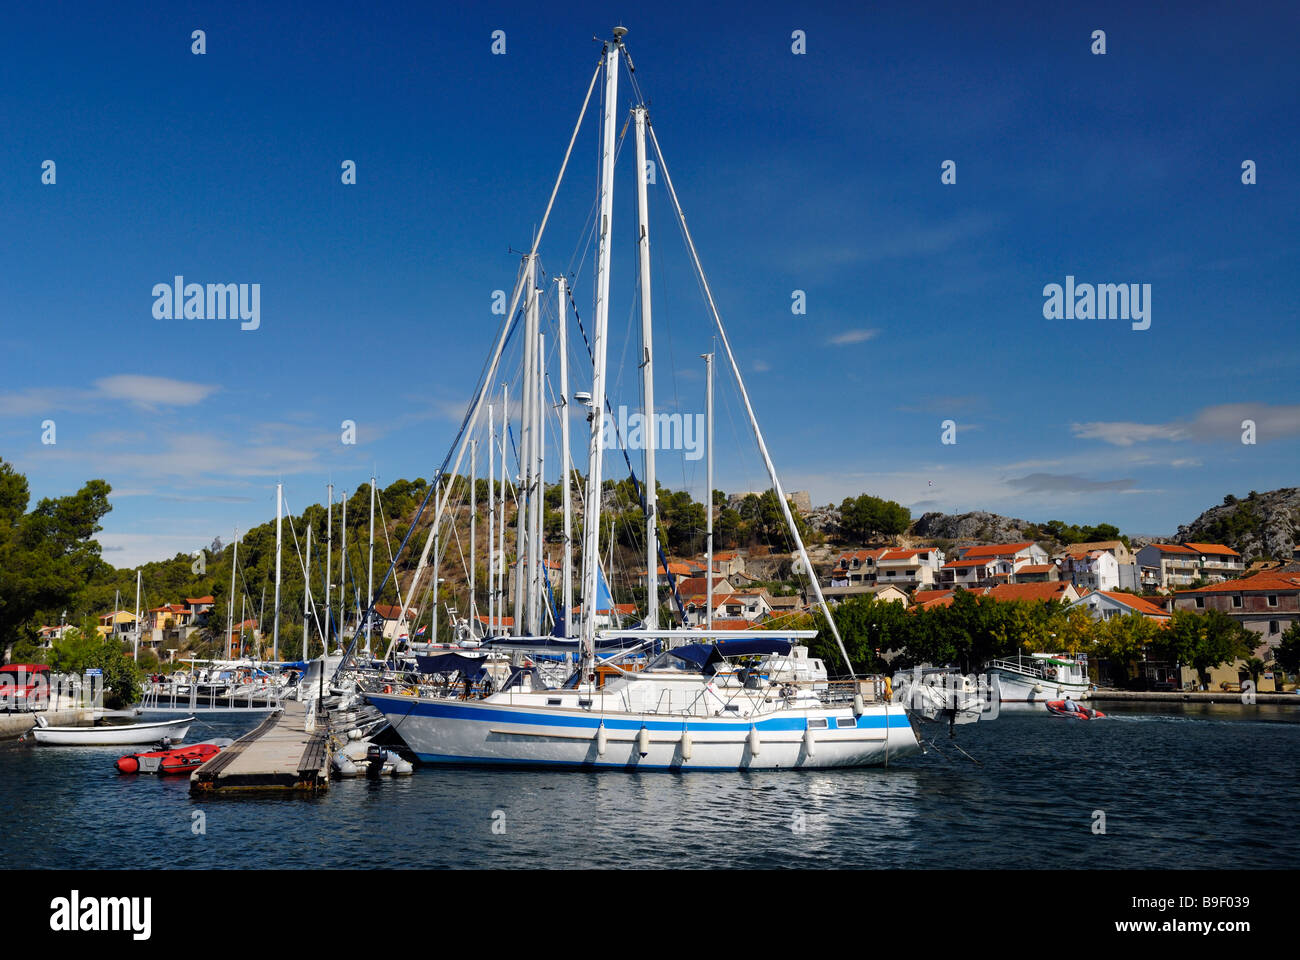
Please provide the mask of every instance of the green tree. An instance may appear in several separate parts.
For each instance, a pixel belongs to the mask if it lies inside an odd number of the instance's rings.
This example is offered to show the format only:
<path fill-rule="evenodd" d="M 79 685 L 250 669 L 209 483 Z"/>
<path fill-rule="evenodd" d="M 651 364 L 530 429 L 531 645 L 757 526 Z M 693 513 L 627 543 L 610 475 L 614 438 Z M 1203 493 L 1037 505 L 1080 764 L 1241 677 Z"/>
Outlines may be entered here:
<path fill-rule="evenodd" d="M 1296 620 L 1283 633 L 1275 653 L 1277 662 L 1288 674 L 1295 674 L 1300 673 L 1300 620 Z"/>
<path fill-rule="evenodd" d="M 40 500 L 31 512 L 27 512 L 30 494 L 26 478 L 0 459 L 0 640 L 4 653 L 4 662 L 9 662 L 14 644 L 25 636 L 31 637 L 36 625 L 32 620 L 38 613 L 70 604 L 77 590 L 107 567 L 100 557 L 100 546 L 92 537 L 101 530 L 100 521 L 109 511 L 109 486 L 104 480 L 89 480 L 75 495 Z"/>
<path fill-rule="evenodd" d="M 903 533 L 911 523 L 910 511 L 896 502 L 865 494 L 847 498 L 840 504 L 841 525 L 846 535 L 852 540 L 864 542 L 880 537 L 892 537 Z"/>

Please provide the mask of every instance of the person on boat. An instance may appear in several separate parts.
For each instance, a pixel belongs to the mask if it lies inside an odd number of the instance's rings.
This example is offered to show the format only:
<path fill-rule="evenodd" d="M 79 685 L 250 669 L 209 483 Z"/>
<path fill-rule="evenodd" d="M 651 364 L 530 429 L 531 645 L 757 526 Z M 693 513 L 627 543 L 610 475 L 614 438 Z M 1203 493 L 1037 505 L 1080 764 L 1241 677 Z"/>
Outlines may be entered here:
<path fill-rule="evenodd" d="M 1068 697 L 1064 700 L 1064 710 L 1071 712 L 1079 712 L 1080 709 L 1077 703 Z"/>

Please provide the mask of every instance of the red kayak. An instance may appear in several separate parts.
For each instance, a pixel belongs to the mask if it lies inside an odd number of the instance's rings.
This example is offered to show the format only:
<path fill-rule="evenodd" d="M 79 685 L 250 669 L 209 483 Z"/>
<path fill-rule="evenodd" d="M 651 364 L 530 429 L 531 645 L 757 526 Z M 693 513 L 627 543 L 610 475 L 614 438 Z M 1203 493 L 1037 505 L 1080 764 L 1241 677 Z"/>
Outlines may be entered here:
<path fill-rule="evenodd" d="M 200 766 L 221 751 L 222 746 L 212 743 L 204 743 L 186 747 L 133 754 L 121 757 L 115 762 L 119 772 L 127 774 L 143 773 L 174 774 L 187 773 Z"/>
<path fill-rule="evenodd" d="M 1085 720 L 1106 718 L 1103 712 L 1082 706 L 1071 700 L 1053 700 L 1044 702 L 1051 715 Z"/>

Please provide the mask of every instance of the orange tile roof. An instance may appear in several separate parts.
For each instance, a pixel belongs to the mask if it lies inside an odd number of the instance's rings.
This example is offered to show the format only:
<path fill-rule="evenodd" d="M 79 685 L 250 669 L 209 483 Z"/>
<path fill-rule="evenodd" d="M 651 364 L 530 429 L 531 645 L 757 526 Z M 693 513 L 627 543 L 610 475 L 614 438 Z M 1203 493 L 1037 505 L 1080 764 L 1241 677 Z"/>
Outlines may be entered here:
<path fill-rule="evenodd" d="M 1191 595 L 1215 592 L 1286 592 L 1300 590 L 1300 575 L 1279 573 L 1275 571 L 1264 571 L 1248 577 L 1211 584 L 1197 589 L 1176 591 L 1176 595 Z"/>
<path fill-rule="evenodd" d="M 1103 595 L 1146 616 L 1164 619 L 1169 619 L 1170 615 L 1167 611 L 1145 599 L 1135 595 L 1117 591 L 1096 591 Z"/>
<path fill-rule="evenodd" d="M 1207 554 L 1231 555 L 1229 556 L 1240 557 L 1239 553 L 1224 545 L 1220 544 L 1213 544 L 1185 542 L 1185 546 L 1199 553 Z"/>
<path fill-rule="evenodd" d="M 986 595 L 998 600 L 1012 601 L 1021 600 L 1037 601 L 1058 600 L 1072 586 L 1068 581 L 1037 582 L 1009 584 L 1001 584 L 990 589 Z"/>
<path fill-rule="evenodd" d="M 1042 573 L 1050 571 L 1053 567 L 1051 563 L 1045 564 L 1032 564 L 1023 566 L 1017 571 L 1017 574 L 1034 573 Z"/>
<path fill-rule="evenodd" d="M 978 557 L 998 557 L 1011 555 L 1033 546 L 1034 541 L 1025 541 L 1016 543 L 976 546 L 963 551 L 963 557 L 967 559 Z"/>
<path fill-rule="evenodd" d="M 1194 551 L 1182 545 L 1177 544 L 1159 543 L 1152 543 L 1147 545 L 1153 547 L 1163 553 L 1194 554 Z"/>
<path fill-rule="evenodd" d="M 197 604 L 213 604 L 214 600 L 213 596 L 204 596 L 206 597 L 192 598 L 186 598 L 187 602 L 192 605 Z"/>
<path fill-rule="evenodd" d="M 747 630 L 753 628 L 754 624 L 749 621 L 741 619 L 714 619 L 712 628 L 720 630 Z"/>
<path fill-rule="evenodd" d="M 947 562 L 943 565 L 942 569 L 984 566 L 994 562 L 996 558 L 987 558 L 985 559 L 964 559 L 954 560 Z"/>

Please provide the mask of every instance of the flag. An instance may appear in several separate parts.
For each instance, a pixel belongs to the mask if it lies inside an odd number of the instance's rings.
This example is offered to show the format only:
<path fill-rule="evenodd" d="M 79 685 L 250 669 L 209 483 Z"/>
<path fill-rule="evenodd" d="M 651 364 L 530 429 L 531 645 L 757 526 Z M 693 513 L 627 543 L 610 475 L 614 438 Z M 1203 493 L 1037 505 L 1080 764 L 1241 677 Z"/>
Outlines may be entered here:
<path fill-rule="evenodd" d="M 422 625 L 417 629 L 416 634 L 417 637 L 423 636 L 426 632 L 427 628 L 427 625 Z"/>

